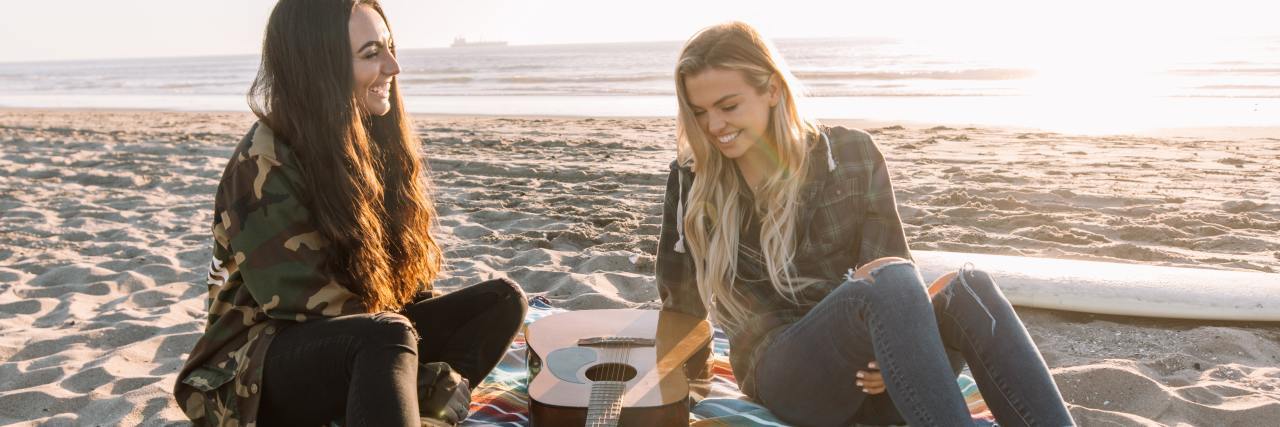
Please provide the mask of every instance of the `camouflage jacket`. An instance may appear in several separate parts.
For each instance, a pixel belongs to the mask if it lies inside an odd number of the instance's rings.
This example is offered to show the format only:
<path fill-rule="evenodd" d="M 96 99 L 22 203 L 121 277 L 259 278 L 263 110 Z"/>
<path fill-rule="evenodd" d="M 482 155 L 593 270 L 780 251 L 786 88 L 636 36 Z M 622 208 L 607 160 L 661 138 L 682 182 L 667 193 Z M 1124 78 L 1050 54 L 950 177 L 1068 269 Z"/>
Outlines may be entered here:
<path fill-rule="evenodd" d="M 214 245 L 208 280 L 208 317 L 204 335 L 198 340 L 177 379 L 174 391 L 177 402 L 196 425 L 254 425 L 257 417 L 264 360 L 274 334 L 288 325 L 314 318 L 364 313 L 360 298 L 335 281 L 323 270 L 325 240 L 319 233 L 298 194 L 304 187 L 297 159 L 288 145 L 274 138 L 270 129 L 258 122 L 238 145 L 224 172 L 216 194 L 212 230 Z"/>

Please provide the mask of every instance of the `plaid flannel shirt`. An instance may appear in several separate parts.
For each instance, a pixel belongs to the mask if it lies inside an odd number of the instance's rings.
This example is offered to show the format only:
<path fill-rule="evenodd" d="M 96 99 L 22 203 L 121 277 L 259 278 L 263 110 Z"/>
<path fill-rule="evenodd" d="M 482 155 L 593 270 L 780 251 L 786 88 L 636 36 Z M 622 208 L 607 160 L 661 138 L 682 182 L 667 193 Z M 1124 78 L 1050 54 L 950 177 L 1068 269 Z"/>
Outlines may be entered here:
<path fill-rule="evenodd" d="M 758 354 L 781 328 L 797 321 L 843 281 L 845 272 L 878 258 L 892 256 L 911 259 L 883 155 L 867 133 L 840 127 L 822 128 L 827 138 L 810 138 L 810 168 L 802 190 L 797 227 L 798 242 L 794 265 L 798 276 L 822 280 L 796 296 L 797 304 L 775 291 L 767 282 L 736 279 L 732 291 L 755 315 L 729 334 L 731 349 L 731 364 L 744 394 L 755 396 L 753 376 Z M 682 246 L 677 252 L 676 244 L 683 240 L 676 223 L 678 206 L 685 206 L 694 176 L 689 168 L 672 161 L 664 203 L 663 220 L 657 255 L 657 283 L 663 309 L 677 311 L 703 318 L 707 316 L 695 279 L 693 259 Z M 760 277 L 765 267 L 739 250 L 737 277 Z M 741 231 L 753 227 L 744 223 Z"/>

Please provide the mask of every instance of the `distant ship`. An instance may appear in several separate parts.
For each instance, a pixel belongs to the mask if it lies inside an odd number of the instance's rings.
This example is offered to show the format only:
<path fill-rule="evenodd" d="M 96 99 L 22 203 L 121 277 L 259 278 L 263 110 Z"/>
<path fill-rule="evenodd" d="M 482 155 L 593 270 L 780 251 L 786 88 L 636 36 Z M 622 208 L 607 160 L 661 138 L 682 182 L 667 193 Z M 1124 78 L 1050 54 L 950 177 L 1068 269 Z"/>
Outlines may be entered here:
<path fill-rule="evenodd" d="M 502 46 L 506 46 L 508 43 L 504 41 L 468 41 L 463 37 L 455 37 L 451 46 L 455 48 L 462 47 L 479 47 Z"/>

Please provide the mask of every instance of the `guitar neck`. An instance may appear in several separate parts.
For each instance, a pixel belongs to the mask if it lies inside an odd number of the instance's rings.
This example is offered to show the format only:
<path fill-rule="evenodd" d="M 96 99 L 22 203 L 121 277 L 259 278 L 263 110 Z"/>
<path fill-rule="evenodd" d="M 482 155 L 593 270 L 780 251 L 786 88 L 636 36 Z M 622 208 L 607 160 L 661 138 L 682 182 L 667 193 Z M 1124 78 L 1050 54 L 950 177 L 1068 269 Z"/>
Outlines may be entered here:
<path fill-rule="evenodd" d="M 592 383 L 589 403 L 587 408 L 586 427 L 617 427 L 623 406 L 622 401 L 626 383 L 619 381 L 599 381 Z"/>

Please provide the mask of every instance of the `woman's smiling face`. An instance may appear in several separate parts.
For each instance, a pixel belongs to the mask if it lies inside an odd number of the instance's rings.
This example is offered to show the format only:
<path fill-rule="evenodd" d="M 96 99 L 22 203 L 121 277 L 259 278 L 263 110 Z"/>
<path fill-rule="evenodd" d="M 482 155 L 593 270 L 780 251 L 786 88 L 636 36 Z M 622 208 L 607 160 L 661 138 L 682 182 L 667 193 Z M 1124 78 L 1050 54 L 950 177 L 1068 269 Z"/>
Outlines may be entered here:
<path fill-rule="evenodd" d="M 360 5 L 353 10 L 349 23 L 349 34 L 352 52 L 355 97 L 364 112 L 371 115 L 383 115 L 390 111 L 390 91 L 392 80 L 401 70 L 392 50 L 394 45 L 388 28 L 385 22 L 375 9 L 366 5 Z"/>
<path fill-rule="evenodd" d="M 779 93 L 776 83 L 771 81 L 768 88 L 762 92 L 747 82 L 743 72 L 711 68 L 684 78 L 685 91 L 691 108 L 701 128 L 710 142 L 727 158 L 738 159 L 758 143 L 766 141 L 771 109 L 778 103 Z"/>

